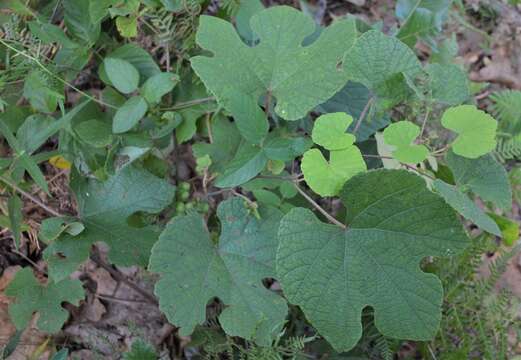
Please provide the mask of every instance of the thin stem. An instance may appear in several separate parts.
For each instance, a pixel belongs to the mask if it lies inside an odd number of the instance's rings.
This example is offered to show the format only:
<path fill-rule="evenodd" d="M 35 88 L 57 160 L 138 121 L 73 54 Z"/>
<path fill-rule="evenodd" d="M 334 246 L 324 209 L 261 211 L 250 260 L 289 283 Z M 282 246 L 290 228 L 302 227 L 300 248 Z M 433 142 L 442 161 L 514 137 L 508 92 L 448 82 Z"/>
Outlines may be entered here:
<path fill-rule="evenodd" d="M 346 225 L 342 223 L 336 219 L 331 215 L 317 203 L 306 193 L 305 193 L 295 182 L 293 183 L 296 189 L 304 198 L 333 224 L 334 224 L 344 229 L 346 229 Z"/>
<path fill-rule="evenodd" d="M 119 270 L 115 269 L 110 265 L 104 262 L 96 249 L 95 249 L 90 257 L 91 260 L 99 266 L 107 271 L 118 281 L 122 282 L 129 287 L 141 295 L 151 303 L 157 305 L 158 305 L 158 302 L 154 295 L 143 289 L 136 284 L 127 279 L 125 275 L 120 272 Z"/>
<path fill-rule="evenodd" d="M 265 101 L 265 112 L 266 116 L 268 116 L 270 109 L 271 103 L 271 99 L 272 95 L 271 91 L 268 91 L 267 94 Z"/>
<path fill-rule="evenodd" d="M 182 109 L 196 105 L 208 102 L 214 101 L 216 97 L 208 97 L 204 98 L 196 99 L 192 100 L 178 103 L 170 107 L 160 109 L 160 110 L 165 111 L 170 111 Z"/>
<path fill-rule="evenodd" d="M 426 113 L 422 123 L 421 130 L 419 137 L 420 139 L 423 135 L 425 130 L 426 124 L 430 114 L 430 107 L 428 107 L 426 111 Z"/>
<path fill-rule="evenodd" d="M 86 93 L 60 77 L 48 69 L 36 58 L 21 51 L 10 45 L 4 40 L 0 39 L 0 43 L 11 50 L 18 54 L 23 56 L 33 62 L 44 71 L 51 76 L 66 86 L 72 89 L 82 95 L 88 99 L 93 101 L 101 105 L 114 109 L 118 109 L 119 108 L 111 104 L 106 103 Z"/>
<path fill-rule="evenodd" d="M 369 111 L 370 107 L 374 100 L 374 99 L 375 98 L 371 97 L 366 104 L 363 109 L 358 119 L 354 129 L 353 128 L 353 132 L 355 135 L 361 125 L 362 122 L 366 116 L 368 111 Z"/>
<path fill-rule="evenodd" d="M 400 162 L 399 161 L 400 164 L 408 169 L 412 170 L 416 172 L 421 175 L 425 176 L 431 179 L 432 180 L 436 180 L 436 178 L 412 165 L 406 163 Z M 392 157 L 388 156 L 375 155 L 369 154 L 363 154 L 362 157 L 375 158 L 386 159 L 395 160 L 397 160 Z"/>
<path fill-rule="evenodd" d="M 34 203 L 40 207 L 45 210 L 50 214 L 56 217 L 64 217 L 67 216 L 62 214 L 50 207 L 45 204 L 44 203 L 34 196 L 25 191 L 9 180 L 2 176 L 0 176 L 0 181 L 1 181 Z"/>

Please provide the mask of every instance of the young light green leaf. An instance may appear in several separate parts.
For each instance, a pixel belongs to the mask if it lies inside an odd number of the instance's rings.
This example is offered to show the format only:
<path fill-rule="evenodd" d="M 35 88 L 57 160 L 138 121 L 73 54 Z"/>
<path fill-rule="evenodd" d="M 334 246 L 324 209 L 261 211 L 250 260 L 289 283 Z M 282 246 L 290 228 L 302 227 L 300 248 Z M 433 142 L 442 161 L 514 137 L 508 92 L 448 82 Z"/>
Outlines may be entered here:
<path fill-rule="evenodd" d="M 344 69 L 349 76 L 350 80 L 361 83 L 371 90 L 380 102 L 386 106 L 390 106 L 403 100 L 412 92 L 405 80 L 404 76 L 413 78 L 423 70 L 419 61 L 413 51 L 406 45 L 395 38 L 387 36 L 379 31 L 371 30 L 366 32 L 358 38 L 355 44 L 346 54 L 343 63 Z"/>
<path fill-rule="evenodd" d="M 456 254 L 466 247 L 468 240 L 454 211 L 437 195 L 428 190 L 423 179 L 405 170 L 377 170 L 355 176 L 345 184 L 341 198 L 347 209 L 349 229 L 345 230 L 337 226 L 322 223 L 311 211 L 301 208 L 293 209 L 281 219 L 276 265 L 277 275 L 288 301 L 301 307 L 306 317 L 317 330 L 338 351 L 347 351 L 354 347 L 362 335 L 361 315 L 364 308 L 370 305 L 374 310 L 376 327 L 384 336 L 403 339 L 428 340 L 436 334 L 441 316 L 442 288 L 440 280 L 436 276 L 420 271 L 419 262 L 426 256 L 444 256 Z"/>
<path fill-rule="evenodd" d="M 457 133 L 459 135 L 452 144 L 452 150 L 458 155 L 473 159 L 477 158 L 490 152 L 496 147 L 496 137 L 497 122 L 492 116 L 478 109 L 473 105 L 459 105 L 461 106 L 451 107 L 444 112 L 441 122 L 444 127 Z"/>
<path fill-rule="evenodd" d="M 154 247 L 150 261 L 150 270 L 161 275 L 160 280 L 156 283 L 155 292 L 159 298 L 161 310 L 165 313 L 170 322 L 181 328 L 181 334 L 186 335 L 190 334 L 196 325 L 205 322 L 207 302 L 217 296 L 226 306 L 218 319 L 228 335 L 242 337 L 262 345 L 269 345 L 281 331 L 287 314 L 287 306 L 282 298 L 266 289 L 262 283 L 262 279 L 275 276 L 274 260 L 278 243 L 277 230 L 282 213 L 274 209 L 259 209 L 260 218 L 256 218 L 246 207 L 242 199 L 232 198 L 221 203 L 217 212 L 222 228 L 218 245 L 214 244 L 201 216 L 194 214 L 174 218 L 163 232 Z"/>
<path fill-rule="evenodd" d="M 122 93 L 127 94 L 131 93 L 136 90 L 139 84 L 139 80 L 140 78 L 138 70 L 129 62 L 123 59 L 117 58 L 111 58 L 109 57 L 104 59 L 104 63 L 105 71 L 110 81 L 115 88 Z"/>
<path fill-rule="evenodd" d="M 315 122 L 312 133 L 312 138 L 314 142 L 330 150 L 330 158 L 329 162 L 325 159 L 320 150 L 316 149 L 307 150 L 302 159 L 301 166 L 305 181 L 313 191 L 323 196 L 332 196 L 338 194 L 345 182 L 357 173 L 365 171 L 367 168 L 359 149 L 353 144 L 356 139 L 354 135 L 345 132 L 353 120 L 352 117 L 344 113 L 333 113 L 320 116 Z"/>
<path fill-rule="evenodd" d="M 118 30 L 118 31 L 122 37 L 129 38 L 136 37 L 137 35 L 137 24 L 138 26 L 137 17 L 135 16 L 118 16 L 116 19 L 116 26 Z"/>
<path fill-rule="evenodd" d="M 495 159 L 492 155 L 488 154 L 475 159 L 469 159 L 457 155 L 450 150 L 446 156 L 446 160 L 449 167 L 454 175 L 455 182 L 459 189 L 464 192 L 470 190 L 483 199 L 491 202 L 503 210 L 510 211 L 512 206 L 512 192 L 507 173 L 504 167 L 499 163 Z"/>
<path fill-rule="evenodd" d="M 471 200 L 456 187 L 448 184 L 438 179 L 433 182 L 433 187 L 445 200 L 448 204 L 464 217 L 472 222 L 482 229 L 496 236 L 501 236 L 501 232 L 494 220 L 492 219 Z"/>
<path fill-rule="evenodd" d="M 519 238 L 520 228 L 520 224 L 515 220 L 510 219 L 504 216 L 501 216 L 494 213 L 488 213 L 489 216 L 495 221 L 501 232 L 502 236 L 503 243 L 508 246 L 512 246 L 515 245 Z"/>
<path fill-rule="evenodd" d="M 359 119 L 371 100 L 372 103 L 372 94 L 367 87 L 359 83 L 349 81 L 337 94 L 326 102 L 317 107 L 317 111 L 324 113 L 344 112 L 350 115 L 355 119 Z M 366 140 L 378 130 L 388 125 L 390 121 L 390 117 L 388 113 L 374 113 L 371 109 L 371 104 L 369 104 L 369 110 L 362 121 L 358 126 L 356 133 L 357 142 L 361 142 Z M 356 122 L 352 122 L 348 130 L 353 133 L 356 126 Z"/>
<path fill-rule="evenodd" d="M 275 112 L 284 119 L 296 120 L 304 116 L 317 105 L 324 102 L 344 86 L 347 80 L 346 74 L 337 67 L 346 51 L 352 46 L 357 34 L 354 20 L 340 20 L 323 30 L 319 38 L 308 46 L 301 46 L 304 39 L 315 31 L 315 25 L 312 19 L 292 8 L 285 6 L 276 6 L 260 11 L 252 16 L 250 22 L 253 33 L 261 40 L 254 48 L 244 44 L 230 23 L 215 17 L 201 16 L 196 42 L 204 49 L 213 53 L 213 57 L 197 56 L 191 59 L 192 67 L 208 88 L 226 109 L 237 91 L 252 98 L 252 102 L 256 103 L 262 95 L 269 93 L 276 101 Z"/>
<path fill-rule="evenodd" d="M 361 172 L 364 172 L 367 168 L 360 151 L 356 146 L 352 145 L 347 148 L 342 150 L 331 151 L 329 163 L 318 149 L 312 149 L 307 151 L 302 158 L 301 168 L 305 181 L 314 192 L 323 196 L 333 196 L 338 194 L 344 184 L 348 179 Z"/>
<path fill-rule="evenodd" d="M 395 147 L 392 153 L 394 158 L 399 161 L 405 163 L 411 163 L 415 164 L 423 161 L 427 158 L 429 151 L 426 146 L 414 144 L 414 142 L 420 133 L 420 127 L 408 121 L 401 121 L 389 125 L 383 132 L 384 139 L 387 144 Z"/>
<path fill-rule="evenodd" d="M 72 185 L 78 204 L 81 222 L 85 225 L 85 230 L 76 236 L 64 235 L 53 242 L 44 250 L 44 257 L 49 265 L 49 276 L 55 281 L 59 281 L 65 278 L 76 269 L 78 265 L 87 260 L 92 245 L 97 242 L 104 242 L 110 247 L 109 260 L 116 265 L 124 266 L 139 265 L 144 266 L 148 262 L 149 252 L 158 235 L 154 228 L 149 226 L 138 228 L 129 226 L 126 221 L 129 216 L 139 211 L 150 213 L 158 213 L 171 203 L 175 194 L 175 188 L 166 181 L 156 177 L 142 169 L 128 165 L 104 182 L 74 178 Z"/>
<path fill-rule="evenodd" d="M 328 150 L 341 150 L 352 146 L 356 139 L 354 135 L 347 133 L 347 129 L 353 121 L 353 117 L 341 112 L 322 115 L 316 119 L 313 128 L 312 135 L 312 139 L 314 143 L 323 147 Z"/>
<path fill-rule="evenodd" d="M 113 124 L 112 128 L 113 132 L 117 134 L 126 132 L 132 129 L 144 116 L 148 110 L 148 104 L 142 96 L 134 96 L 129 99 L 125 102 L 123 106 L 118 109 L 114 117 Z"/>
<path fill-rule="evenodd" d="M 5 291 L 5 295 L 15 297 L 15 301 L 9 305 L 9 313 L 10 317 L 17 329 L 22 329 L 28 325 L 35 311 L 39 313 L 39 317 L 36 324 L 41 331 L 49 333 L 55 333 L 59 331 L 68 317 L 68 312 L 62 308 L 61 303 L 66 301 L 78 306 L 80 300 L 84 299 L 84 291 L 80 281 L 67 279 L 57 283 L 49 282 L 46 286 L 39 283 L 33 275 L 31 268 L 27 267 L 18 271 L 15 277 L 11 282 Z"/>
<path fill-rule="evenodd" d="M 141 90 L 142 95 L 150 104 L 154 104 L 160 102 L 162 97 L 172 91 L 175 86 L 179 81 L 179 77 L 173 73 L 162 72 L 151 77 L 145 82 Z"/>

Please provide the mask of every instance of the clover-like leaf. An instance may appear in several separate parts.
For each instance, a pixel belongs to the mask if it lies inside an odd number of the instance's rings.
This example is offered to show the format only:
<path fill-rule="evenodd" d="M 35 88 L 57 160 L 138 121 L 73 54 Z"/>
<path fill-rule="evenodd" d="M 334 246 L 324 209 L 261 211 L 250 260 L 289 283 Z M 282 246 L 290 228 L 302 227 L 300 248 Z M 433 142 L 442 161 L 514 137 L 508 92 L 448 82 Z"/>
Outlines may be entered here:
<path fill-rule="evenodd" d="M 57 333 L 68 318 L 68 312 L 60 306 L 62 302 L 69 302 L 77 306 L 84 297 L 84 292 L 82 284 L 79 280 L 74 280 L 66 279 L 56 283 L 49 281 L 48 285 L 43 285 L 38 282 L 34 276 L 31 269 L 27 267 L 22 269 L 16 273 L 15 277 L 11 282 L 5 291 L 5 295 L 15 297 L 15 300 L 9 306 L 9 313 L 10 317 L 17 329 L 22 329 L 26 327 L 30 321 L 34 313 L 38 312 L 39 316 L 36 325 L 41 331 L 52 333 Z"/>
<path fill-rule="evenodd" d="M 345 230 L 337 226 L 323 223 L 308 209 L 294 208 L 281 220 L 276 265 L 278 279 L 289 302 L 299 305 L 310 322 L 331 344 L 337 351 L 346 351 L 354 347 L 362 334 L 361 314 L 365 307 L 370 306 L 374 309 L 375 325 L 382 334 L 394 338 L 424 340 L 432 338 L 436 334 L 441 316 L 442 288 L 440 280 L 436 276 L 421 271 L 419 263 L 426 256 L 445 256 L 458 253 L 466 247 L 468 239 L 454 211 L 437 195 L 428 190 L 423 179 L 405 170 L 377 170 L 355 176 L 346 183 L 340 196 L 347 210 L 349 227 Z"/>
<path fill-rule="evenodd" d="M 353 120 L 352 117 L 344 113 L 333 113 L 320 116 L 315 122 L 312 133 L 312 138 L 314 142 L 330 150 L 330 157 L 329 162 L 325 159 L 321 151 L 317 149 L 312 149 L 305 152 L 301 164 L 301 168 L 306 182 L 313 191 L 323 196 L 332 196 L 338 194 L 345 182 L 357 173 L 365 171 L 367 168 L 360 151 L 353 143 L 357 139 L 354 135 L 347 133 L 347 129 Z"/>
<path fill-rule="evenodd" d="M 445 200 L 448 204 L 464 217 L 472 222 L 479 227 L 488 232 L 497 236 L 501 236 L 501 232 L 496 222 L 492 219 L 467 196 L 460 191 L 457 187 L 446 183 L 438 179 L 433 182 L 433 187 Z"/>
<path fill-rule="evenodd" d="M 303 46 L 303 41 L 314 32 L 316 27 L 312 19 L 301 12 L 286 6 L 277 6 L 260 11 L 252 16 L 250 22 L 252 31 L 258 36 L 259 43 L 252 47 L 247 46 L 240 38 L 231 24 L 217 17 L 201 16 L 197 37 L 197 42 L 202 48 L 211 52 L 213 56 L 196 56 L 191 59 L 192 68 L 224 107 L 233 113 L 234 109 L 233 103 L 239 94 L 251 98 L 250 103 L 257 107 L 259 97 L 267 93 L 276 100 L 275 113 L 287 120 L 296 120 L 303 117 L 316 106 L 332 96 L 346 84 L 347 77 L 342 68 L 338 66 L 347 50 L 352 46 L 357 34 L 354 20 L 340 20 L 323 30 L 319 38 L 310 44 Z M 235 121 L 253 124 L 252 118 L 238 117 Z"/>
<path fill-rule="evenodd" d="M 112 263 L 122 266 L 139 265 L 143 266 L 147 264 L 151 248 L 159 236 L 156 230 L 149 226 L 138 228 L 129 226 L 126 221 L 129 216 L 139 211 L 151 213 L 158 213 L 171 203 L 175 194 L 175 188 L 166 181 L 156 177 L 143 169 L 127 166 L 104 182 L 91 179 L 89 180 L 76 179 L 71 183 L 78 203 L 81 221 L 86 229 L 77 236 L 64 235 L 53 242 L 44 250 L 44 257 L 49 265 L 49 276 L 55 281 L 59 281 L 65 278 L 76 269 L 78 265 L 87 260 L 92 245 L 97 242 L 105 242 L 110 248 L 109 259 Z"/>
<path fill-rule="evenodd" d="M 386 144 L 396 147 L 395 148 L 392 153 L 393 157 L 397 160 L 404 163 L 413 163 L 415 164 L 421 162 L 426 159 L 430 151 L 423 145 L 414 144 L 414 142 L 420 133 L 420 127 L 408 121 L 400 121 L 390 125 L 384 130 L 383 135 Z"/>
<path fill-rule="evenodd" d="M 446 158 L 447 164 L 453 173 L 455 182 L 459 189 L 464 192 L 470 190 L 483 199 L 491 202 L 500 208 L 509 211 L 512 206 L 512 191 L 505 168 L 499 163 L 494 158 L 491 154 L 484 155 L 476 159 L 469 159 L 456 155 L 453 151 L 448 151 Z"/>
<path fill-rule="evenodd" d="M 350 80 L 361 83 L 371 90 L 378 100 L 383 101 L 385 106 L 390 106 L 403 100 L 412 92 L 404 78 L 406 77 L 413 78 L 422 71 L 421 64 L 412 50 L 406 45 L 395 38 L 386 35 L 377 30 L 371 30 L 366 32 L 358 38 L 354 46 L 347 52 L 343 63 L 344 69 L 347 73 Z"/>
<path fill-rule="evenodd" d="M 452 107 L 446 110 L 442 117 L 441 122 L 444 127 L 457 133 L 459 135 L 452 144 L 452 150 L 458 155 L 474 159 L 486 154 L 493 150 L 496 146 L 496 137 L 497 122 L 492 116 L 478 109 L 473 105 L 459 105 L 461 106 Z"/>
<path fill-rule="evenodd" d="M 167 226 L 154 246 L 150 260 L 150 270 L 162 275 L 156 285 L 155 292 L 159 299 L 161 309 L 172 323 L 181 328 L 181 334 L 189 335 L 197 324 L 202 324 L 206 319 L 206 305 L 213 297 L 218 297 L 226 306 L 218 319 L 227 334 L 253 340 L 262 345 L 268 345 L 281 331 L 287 311 L 287 306 L 284 300 L 264 287 L 261 279 L 275 276 L 275 253 L 278 245 L 277 230 L 282 213 L 275 209 L 259 209 L 260 219 L 256 218 L 245 206 L 243 199 L 233 198 L 221 203 L 217 211 L 221 224 L 221 235 L 217 245 L 214 244 L 201 216 L 194 214 L 174 218 Z"/>

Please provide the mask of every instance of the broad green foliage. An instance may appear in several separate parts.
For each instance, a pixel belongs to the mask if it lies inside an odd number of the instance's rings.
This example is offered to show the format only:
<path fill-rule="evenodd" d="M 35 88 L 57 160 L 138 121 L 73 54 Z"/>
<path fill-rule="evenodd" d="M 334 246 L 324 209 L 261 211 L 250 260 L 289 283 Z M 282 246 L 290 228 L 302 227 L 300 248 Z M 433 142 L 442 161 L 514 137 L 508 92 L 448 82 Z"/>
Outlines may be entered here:
<path fill-rule="evenodd" d="M 501 236 L 501 232 L 497 224 L 467 196 L 460 191 L 457 187 L 448 184 L 438 179 L 433 182 L 433 187 L 445 200 L 448 204 L 466 218 L 471 221 L 484 230 L 494 235 Z"/>
<path fill-rule="evenodd" d="M 384 139 L 387 144 L 396 147 L 392 154 L 394 158 L 403 163 L 418 163 L 426 159 L 429 153 L 428 149 L 423 145 L 414 144 L 414 142 L 420 133 L 420 128 L 416 125 L 407 121 L 402 121 L 392 124 L 385 129 L 383 133 Z"/>
<path fill-rule="evenodd" d="M 79 207 L 80 219 L 86 229 L 77 236 L 63 235 L 49 245 L 44 251 L 44 255 L 49 264 L 49 275 L 55 282 L 64 279 L 75 270 L 78 265 L 87 260 L 92 245 L 97 242 L 104 242 L 110 247 L 109 258 L 112 263 L 122 266 L 139 265 L 143 266 L 147 265 L 150 249 L 157 239 L 158 233 L 155 229 L 148 227 L 138 228 L 129 226 L 126 221 L 129 216 L 138 211 L 156 213 L 162 210 L 171 203 L 176 190 L 167 181 L 157 178 L 146 171 L 129 165 L 104 182 L 76 178 L 73 183 L 73 187 Z"/>
<path fill-rule="evenodd" d="M 177 75 L 169 73 L 158 73 L 147 80 L 144 84 L 142 89 L 142 93 L 147 102 L 152 104 L 160 102 L 161 98 L 165 95 L 172 91 L 179 79 Z"/>
<path fill-rule="evenodd" d="M 355 119 L 359 119 L 368 103 L 372 99 L 372 94 L 364 85 L 350 81 L 341 90 L 325 103 L 320 105 L 317 110 L 322 113 L 344 112 L 351 116 Z M 389 124 L 390 118 L 388 113 L 375 114 L 370 110 L 357 128 L 356 134 L 357 142 L 365 141 L 378 130 Z M 353 121 L 348 131 L 353 133 L 356 125 Z M 370 107 L 371 110 L 374 108 Z"/>
<path fill-rule="evenodd" d="M 80 300 L 84 299 L 84 292 L 80 280 L 71 280 L 67 279 L 56 283 L 50 282 L 46 285 L 40 284 L 33 274 L 31 268 L 24 268 L 18 272 L 5 291 L 5 295 L 15 297 L 15 301 L 9 305 L 9 313 L 17 329 L 22 329 L 27 326 L 34 313 L 38 313 L 39 317 L 36 324 L 39 329 L 44 332 L 53 333 L 58 332 L 68 317 L 68 312 L 62 308 L 61 303 L 66 301 L 78 306 Z"/>
<path fill-rule="evenodd" d="M 148 105 L 145 99 L 141 96 L 134 96 L 127 100 L 117 111 L 114 118 L 113 125 L 113 133 L 123 133 L 128 131 L 138 124 L 139 121 L 143 118 L 146 113 L 148 109 Z"/>
<path fill-rule="evenodd" d="M 104 63 L 106 72 L 109 79 L 116 89 L 122 93 L 127 94 L 131 93 L 136 90 L 139 84 L 139 73 L 135 67 L 129 62 L 125 60 L 117 58 L 105 58 Z"/>
<path fill-rule="evenodd" d="M 496 145 L 495 135 L 496 137 L 497 122 L 493 117 L 483 111 L 479 110 L 474 105 L 460 105 L 460 106 L 449 108 L 444 113 L 441 122 L 444 127 L 457 133 L 459 135 L 452 144 L 452 150 L 458 155 L 474 159 L 486 154 L 494 149 Z"/>
<path fill-rule="evenodd" d="M 237 122 L 245 124 L 237 127 L 247 139 L 248 127 L 260 128 L 265 120 L 261 115 L 257 103 L 260 97 L 267 94 L 276 101 L 275 112 L 281 117 L 288 120 L 296 120 L 303 117 L 317 105 L 327 100 L 345 85 L 347 79 L 346 75 L 337 65 L 341 62 L 345 52 L 351 47 L 356 37 L 355 23 L 351 20 L 340 20 L 325 29 L 317 40 L 305 46 L 301 44 L 307 36 L 312 34 L 315 29 L 313 21 L 300 12 L 289 7 L 281 6 L 267 9 L 253 15 L 250 22 L 252 30 L 261 40 L 256 46 L 250 47 L 243 43 L 230 23 L 214 17 L 202 16 L 197 36 L 197 42 L 202 48 L 213 52 L 213 57 L 198 56 L 191 59 L 192 67 L 221 104 L 233 114 L 238 113 Z M 247 114 L 253 114 L 248 118 L 241 117 Z"/>
<path fill-rule="evenodd" d="M 378 170 L 355 176 L 344 185 L 341 198 L 347 210 L 347 230 L 321 222 L 310 210 L 299 208 L 292 209 L 281 221 L 279 233 L 280 244 L 277 253 L 277 275 L 288 301 L 301 307 L 308 319 L 337 351 L 348 350 L 355 346 L 362 334 L 361 314 L 364 307 L 371 306 L 375 311 L 375 325 L 382 334 L 389 337 L 422 340 L 428 340 L 436 333 L 441 316 L 442 286 L 436 276 L 422 272 L 418 263 L 426 256 L 444 256 L 458 254 L 467 245 L 467 238 L 455 214 L 440 197 L 427 189 L 423 179 L 404 170 Z"/>
<path fill-rule="evenodd" d="M 172 323 L 181 328 L 181 334 L 189 335 L 197 324 L 202 324 L 206 318 L 206 305 L 213 297 L 217 297 L 227 306 L 218 318 L 227 334 L 253 340 L 260 344 L 268 345 L 282 329 L 287 311 L 287 306 L 282 298 L 266 289 L 262 283 L 263 278 L 275 277 L 274 261 L 276 249 L 278 245 L 277 232 L 279 222 L 282 215 L 279 211 L 272 209 L 260 209 L 258 219 L 246 208 L 244 201 L 238 198 L 233 198 L 220 203 L 217 214 L 221 223 L 221 234 L 216 245 L 212 239 L 201 216 L 193 214 L 174 218 L 166 227 L 153 249 L 149 269 L 162 275 L 154 290 L 160 301 L 160 307 Z"/>
<path fill-rule="evenodd" d="M 329 151 L 329 162 L 325 159 L 320 150 L 316 149 L 307 150 L 302 159 L 301 168 L 307 184 L 317 193 L 323 196 L 332 196 L 338 194 L 346 180 L 358 173 L 366 170 L 366 165 L 361 154 L 359 149 L 353 144 L 356 138 L 353 134 L 346 133 L 347 129 L 353 121 L 352 117 L 343 113 L 333 113 L 320 116 L 315 122 L 312 134 L 312 138 L 315 143 L 322 146 Z"/>
<path fill-rule="evenodd" d="M 456 64 L 430 64 L 425 68 L 430 78 L 430 86 L 433 98 L 439 102 L 450 105 L 458 105 L 466 101 L 470 95 L 468 80 L 465 73 Z"/>
<path fill-rule="evenodd" d="M 396 15 L 402 23 L 397 36 L 400 40 L 412 47 L 415 45 L 418 39 L 424 40 L 429 45 L 436 45 L 434 37 L 442 30 L 442 26 L 447 16 L 448 10 L 452 2 L 451 0 L 398 0 L 396 7 Z"/>
<path fill-rule="evenodd" d="M 343 66 L 350 80 L 361 83 L 371 90 L 382 106 L 389 107 L 407 98 L 412 91 L 406 81 L 406 77 L 412 79 L 421 72 L 421 64 L 411 49 L 397 39 L 386 35 L 377 30 L 370 30 L 363 34 L 356 40 L 355 44 L 346 54 L 343 62 Z"/>
<path fill-rule="evenodd" d="M 469 190 L 482 198 L 483 200 L 491 202 L 498 207 L 505 210 L 510 210 L 512 206 L 512 192 L 506 171 L 503 166 L 496 161 L 492 155 L 488 154 L 475 159 L 468 159 L 457 155 L 450 151 L 446 157 L 447 164 L 453 172 L 456 185 L 464 192 Z"/>

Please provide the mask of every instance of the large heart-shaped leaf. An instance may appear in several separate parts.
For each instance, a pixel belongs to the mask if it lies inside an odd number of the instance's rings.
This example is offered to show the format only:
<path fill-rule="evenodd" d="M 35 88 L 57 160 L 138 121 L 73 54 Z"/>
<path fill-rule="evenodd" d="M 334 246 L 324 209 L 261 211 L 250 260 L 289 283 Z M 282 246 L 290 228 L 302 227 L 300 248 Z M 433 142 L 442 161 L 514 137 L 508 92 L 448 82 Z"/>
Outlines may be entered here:
<path fill-rule="evenodd" d="M 213 53 L 213 57 L 197 56 L 191 59 L 192 67 L 208 88 L 223 106 L 235 115 L 237 122 L 246 125 L 237 125 L 242 134 L 247 136 L 252 133 L 248 128 L 261 128 L 266 120 L 257 104 L 260 96 L 267 94 L 276 100 L 275 112 L 284 119 L 295 120 L 303 117 L 316 106 L 328 99 L 344 86 L 347 81 L 347 75 L 339 65 L 346 51 L 352 46 L 357 34 L 354 20 L 340 20 L 323 30 L 319 38 L 310 44 L 303 46 L 304 40 L 315 31 L 315 25 L 312 19 L 291 7 L 279 6 L 266 9 L 252 16 L 250 23 L 253 31 L 259 38 L 259 43 L 252 47 L 247 46 L 240 38 L 230 23 L 216 17 L 202 16 L 197 34 L 197 42 L 204 49 Z M 264 131 L 251 139 L 254 143 L 259 141 L 266 133 L 268 127 L 264 127 Z"/>
<path fill-rule="evenodd" d="M 291 303 L 299 305 L 308 319 L 337 351 L 345 351 L 354 347 L 362 333 L 361 313 L 364 308 L 370 306 L 374 309 L 375 323 L 380 332 L 386 336 L 404 339 L 428 340 L 436 333 L 441 316 L 442 287 L 440 280 L 436 276 L 422 272 L 418 264 L 426 256 L 447 256 L 460 252 L 467 245 L 467 237 L 454 211 L 437 195 L 428 190 L 422 178 L 404 170 L 377 170 L 355 176 L 345 184 L 341 198 L 347 210 L 348 229 L 323 223 L 308 209 L 294 208 L 281 220 L 276 264 L 278 277 L 287 298 Z"/>
<path fill-rule="evenodd" d="M 260 209 L 259 220 L 246 208 L 242 199 L 233 198 L 220 204 L 218 214 L 221 224 L 221 235 L 216 246 L 201 216 L 194 214 L 174 218 L 160 236 L 159 240 L 154 246 L 150 260 L 150 270 L 161 274 L 161 278 L 156 285 L 155 292 L 159 298 L 161 309 L 170 321 L 181 328 L 181 334 L 189 335 L 196 325 L 204 322 L 206 318 L 206 303 L 216 296 L 227 306 L 219 317 L 220 322 L 227 334 L 255 340 L 259 344 L 268 345 L 281 331 L 287 311 L 286 303 L 282 298 L 266 289 L 262 283 L 262 279 L 275 276 L 274 262 L 276 249 L 278 244 L 277 233 L 278 226 L 282 213 L 274 209 Z"/>

